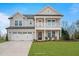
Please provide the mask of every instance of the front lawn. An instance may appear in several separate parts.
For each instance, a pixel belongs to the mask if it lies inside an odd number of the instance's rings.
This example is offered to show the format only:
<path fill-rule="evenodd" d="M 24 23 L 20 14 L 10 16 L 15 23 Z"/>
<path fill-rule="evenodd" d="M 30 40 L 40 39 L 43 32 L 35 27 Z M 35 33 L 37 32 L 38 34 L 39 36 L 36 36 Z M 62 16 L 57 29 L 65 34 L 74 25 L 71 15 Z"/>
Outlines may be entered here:
<path fill-rule="evenodd" d="M 6 42 L 6 40 L 2 38 L 0 38 L 0 43 Z"/>
<path fill-rule="evenodd" d="M 29 52 L 29 56 L 79 56 L 79 42 L 72 42 L 68 41 L 70 42 L 64 41 L 49 41 L 47 42 L 33 42 L 31 48 Z"/>

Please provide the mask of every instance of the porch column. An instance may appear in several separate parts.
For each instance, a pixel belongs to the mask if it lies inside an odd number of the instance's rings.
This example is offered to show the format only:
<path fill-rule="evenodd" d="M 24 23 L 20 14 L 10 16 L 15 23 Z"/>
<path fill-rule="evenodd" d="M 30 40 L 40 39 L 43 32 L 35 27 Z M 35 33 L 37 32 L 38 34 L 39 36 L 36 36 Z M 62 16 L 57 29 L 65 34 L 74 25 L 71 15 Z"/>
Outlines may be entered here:
<path fill-rule="evenodd" d="M 45 41 L 46 34 L 45 29 L 44 32 L 44 39 Z"/>
<path fill-rule="evenodd" d="M 59 32 L 60 38 L 59 38 L 60 40 L 62 33 L 61 35 L 61 30 L 59 31 L 60 33 Z"/>
<path fill-rule="evenodd" d="M 51 31 L 51 38 L 52 36 L 52 29 Z"/>
<path fill-rule="evenodd" d="M 36 39 L 36 29 L 35 31 L 35 41 Z"/>
<path fill-rule="evenodd" d="M 36 36 L 36 16 L 35 19 L 35 41 L 37 39 Z"/>
<path fill-rule="evenodd" d="M 59 39 L 59 31 L 56 31 L 55 35 L 56 35 L 58 41 Z"/>
<path fill-rule="evenodd" d="M 45 23 L 45 16 L 44 19 L 44 29 L 46 24 Z"/>
<path fill-rule="evenodd" d="M 45 39 L 45 33 L 46 35 L 45 30 L 46 25 L 45 22 L 45 16 L 44 19 L 44 41 Z"/>

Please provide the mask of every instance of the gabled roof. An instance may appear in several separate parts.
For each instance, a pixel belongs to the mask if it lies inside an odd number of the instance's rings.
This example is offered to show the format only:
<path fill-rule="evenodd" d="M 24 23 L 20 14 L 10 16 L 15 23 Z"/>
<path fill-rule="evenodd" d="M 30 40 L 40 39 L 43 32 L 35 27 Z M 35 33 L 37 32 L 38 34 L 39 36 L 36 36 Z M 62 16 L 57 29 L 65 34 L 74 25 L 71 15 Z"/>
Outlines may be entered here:
<path fill-rule="evenodd" d="M 45 7 L 44 9 L 40 10 L 41 11 L 36 14 L 39 15 L 41 14 L 42 15 L 61 15 L 61 14 L 57 12 L 54 8 L 52 8 L 49 6 Z"/>
<path fill-rule="evenodd" d="M 27 17 L 29 19 L 30 18 L 34 18 L 34 16 L 64 16 L 62 14 L 58 13 L 55 9 L 50 7 L 50 6 L 45 7 L 44 9 L 40 10 L 41 11 L 36 14 L 32 15 L 29 15 L 25 14 L 27 15 L 22 15 L 23 16 Z M 18 11 L 16 14 L 11 17 L 7 18 L 9 19 L 13 19 L 14 16 L 18 14 L 21 15 L 20 13 Z"/>
<path fill-rule="evenodd" d="M 24 16 L 18 12 L 17 13 L 7 19 L 13 19 L 13 17 L 15 17 L 17 15 Z"/>

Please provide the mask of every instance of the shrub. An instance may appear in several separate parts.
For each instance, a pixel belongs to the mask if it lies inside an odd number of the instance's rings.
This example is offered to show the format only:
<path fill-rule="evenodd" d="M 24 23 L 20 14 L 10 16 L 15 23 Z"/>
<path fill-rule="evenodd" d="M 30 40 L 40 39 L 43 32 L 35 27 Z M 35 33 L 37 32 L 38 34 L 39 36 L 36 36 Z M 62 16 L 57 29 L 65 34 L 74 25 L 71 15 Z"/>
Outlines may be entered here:
<path fill-rule="evenodd" d="M 45 37 L 46 42 L 48 39 L 48 37 Z"/>
<path fill-rule="evenodd" d="M 8 35 L 6 35 L 6 41 L 8 41 Z"/>
<path fill-rule="evenodd" d="M 53 40 L 52 39 L 52 37 L 49 37 L 49 41 Z"/>
<path fill-rule="evenodd" d="M 77 32 L 74 34 L 75 38 L 75 39 L 79 39 L 79 32 Z"/>
<path fill-rule="evenodd" d="M 62 39 L 65 40 L 70 40 L 69 34 L 66 30 L 62 29 Z"/>

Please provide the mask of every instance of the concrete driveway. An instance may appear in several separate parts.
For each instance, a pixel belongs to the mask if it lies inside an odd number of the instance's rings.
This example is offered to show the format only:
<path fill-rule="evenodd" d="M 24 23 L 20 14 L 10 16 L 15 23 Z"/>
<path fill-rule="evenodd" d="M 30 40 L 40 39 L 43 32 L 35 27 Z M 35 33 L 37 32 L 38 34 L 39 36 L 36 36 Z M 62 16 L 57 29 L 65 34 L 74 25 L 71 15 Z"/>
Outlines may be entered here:
<path fill-rule="evenodd" d="M 32 42 L 33 41 L 7 41 L 9 42 L 1 43 L 0 44 L 0 56 L 27 56 L 29 52 Z"/>

